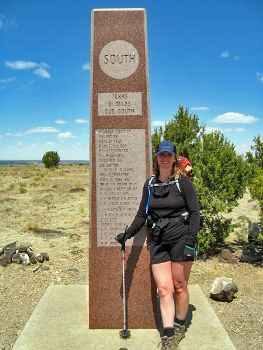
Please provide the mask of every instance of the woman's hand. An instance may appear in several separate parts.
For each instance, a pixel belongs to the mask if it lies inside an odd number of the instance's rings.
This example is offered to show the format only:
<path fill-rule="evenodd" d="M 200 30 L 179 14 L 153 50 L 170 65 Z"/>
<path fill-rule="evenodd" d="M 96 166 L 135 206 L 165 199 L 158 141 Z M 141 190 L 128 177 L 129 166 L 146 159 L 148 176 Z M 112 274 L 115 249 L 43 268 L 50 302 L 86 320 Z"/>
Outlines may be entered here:
<path fill-rule="evenodd" d="M 186 244 L 184 248 L 184 256 L 186 259 L 190 259 L 191 261 L 191 259 L 196 257 L 196 250 L 195 246 L 191 246 Z"/>
<path fill-rule="evenodd" d="M 128 235 L 127 231 L 127 227 L 124 232 L 118 234 L 115 238 L 116 241 L 120 244 L 121 244 L 121 249 L 124 250 L 125 248 L 125 243 L 127 239 L 132 238 Z"/>

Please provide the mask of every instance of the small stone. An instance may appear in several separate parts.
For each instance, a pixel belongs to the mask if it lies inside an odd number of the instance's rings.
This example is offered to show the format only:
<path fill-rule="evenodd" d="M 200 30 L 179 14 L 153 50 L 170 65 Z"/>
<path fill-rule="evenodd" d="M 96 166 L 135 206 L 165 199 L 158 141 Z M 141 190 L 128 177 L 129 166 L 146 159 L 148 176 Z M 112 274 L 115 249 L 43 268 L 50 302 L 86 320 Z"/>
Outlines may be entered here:
<path fill-rule="evenodd" d="M 31 247 L 28 247 L 26 251 L 26 252 L 28 255 L 30 259 L 30 261 L 32 264 L 36 264 L 38 261 L 35 254 L 34 253 Z"/>
<path fill-rule="evenodd" d="M 39 253 L 35 255 L 36 258 L 38 262 L 43 263 L 44 262 L 44 258 L 41 253 Z"/>
<path fill-rule="evenodd" d="M 30 259 L 28 255 L 29 254 L 23 253 L 19 253 L 22 261 L 23 266 L 24 265 L 29 265 L 30 263 Z"/>
<path fill-rule="evenodd" d="M 217 277 L 214 281 L 212 285 L 212 287 L 210 291 L 210 297 L 215 300 L 220 301 L 226 301 L 231 302 L 235 296 L 235 295 L 238 291 L 237 285 L 233 282 L 232 278 L 222 277 Z"/>
<path fill-rule="evenodd" d="M 27 242 L 21 242 L 18 247 L 18 251 L 21 253 L 24 252 L 26 253 L 28 248 L 32 249 L 32 247 L 31 243 Z"/>
<path fill-rule="evenodd" d="M 16 247 L 16 242 L 13 242 L 7 245 L 3 248 L 4 250 L 4 257 L 5 255 L 8 259 L 10 264 L 12 260 L 12 256 L 16 253 L 17 248 Z"/>
<path fill-rule="evenodd" d="M 41 269 L 42 271 L 46 271 L 50 270 L 49 266 L 43 265 L 41 265 Z"/>
<path fill-rule="evenodd" d="M 238 258 L 234 255 L 230 249 L 222 249 L 221 254 L 220 252 L 220 257 L 222 261 L 230 263 L 237 263 Z"/>
<path fill-rule="evenodd" d="M 16 252 L 12 257 L 12 262 L 20 264 L 22 263 L 22 260 L 20 256 L 20 253 Z"/>
<path fill-rule="evenodd" d="M 40 254 L 43 256 L 44 260 L 45 261 L 49 261 L 49 257 L 48 253 L 44 252 Z"/>
<path fill-rule="evenodd" d="M 0 248 L 0 254 L 1 256 L 4 252 L 4 248 Z"/>
<path fill-rule="evenodd" d="M 4 267 L 6 267 L 9 263 L 10 265 L 10 261 L 9 258 L 3 255 L 0 257 L 0 265 Z"/>

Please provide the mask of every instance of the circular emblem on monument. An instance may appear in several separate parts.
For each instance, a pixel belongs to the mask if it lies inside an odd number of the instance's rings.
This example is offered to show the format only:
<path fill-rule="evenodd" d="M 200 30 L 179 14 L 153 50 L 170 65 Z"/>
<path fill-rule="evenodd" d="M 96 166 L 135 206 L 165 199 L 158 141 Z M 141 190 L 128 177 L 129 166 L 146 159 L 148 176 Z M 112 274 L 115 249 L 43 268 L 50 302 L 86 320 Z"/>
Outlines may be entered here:
<path fill-rule="evenodd" d="M 103 47 L 99 55 L 99 63 L 100 67 L 105 74 L 115 79 L 123 79 L 127 78 L 133 74 L 137 70 L 139 63 L 139 55 L 137 49 L 130 43 L 124 40 L 116 40 L 110 42 Z"/>

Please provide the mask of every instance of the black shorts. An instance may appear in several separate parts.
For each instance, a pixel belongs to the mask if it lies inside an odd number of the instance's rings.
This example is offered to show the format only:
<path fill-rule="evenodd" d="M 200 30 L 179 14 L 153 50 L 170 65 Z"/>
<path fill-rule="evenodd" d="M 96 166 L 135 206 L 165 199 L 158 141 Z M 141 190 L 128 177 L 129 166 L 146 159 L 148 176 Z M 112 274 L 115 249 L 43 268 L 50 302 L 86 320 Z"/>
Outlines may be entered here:
<path fill-rule="evenodd" d="M 164 262 L 169 261 L 177 262 L 182 261 L 192 261 L 195 259 L 193 258 L 185 258 L 184 253 L 185 242 L 186 236 L 182 235 L 179 239 L 172 243 L 167 244 L 161 243 L 157 243 L 153 241 L 150 241 L 149 244 L 150 258 L 151 264 L 155 264 Z"/>

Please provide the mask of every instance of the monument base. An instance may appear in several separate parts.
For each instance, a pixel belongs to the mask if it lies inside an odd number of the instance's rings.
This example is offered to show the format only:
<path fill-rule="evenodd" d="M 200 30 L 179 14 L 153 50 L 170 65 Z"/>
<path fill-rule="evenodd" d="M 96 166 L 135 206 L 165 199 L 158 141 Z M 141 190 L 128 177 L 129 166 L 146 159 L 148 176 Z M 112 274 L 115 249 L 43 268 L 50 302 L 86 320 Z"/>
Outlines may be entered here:
<path fill-rule="evenodd" d="M 19 338 L 14 345 L 13 350 L 76 350 L 74 349 L 83 350 L 117 350 L 124 347 L 128 350 L 149 350 L 156 349 L 160 339 L 158 331 L 153 329 L 131 329 L 131 337 L 126 340 L 120 338 L 118 329 L 110 329 L 90 330 L 88 327 L 88 314 L 87 310 L 88 300 L 87 285 L 50 285 L 46 292 L 36 307 Z M 190 288 L 190 302 L 188 328 L 185 339 L 180 343 L 180 350 L 234 350 L 235 348 L 219 320 L 215 314 L 211 306 L 198 285 L 192 285 Z"/>

